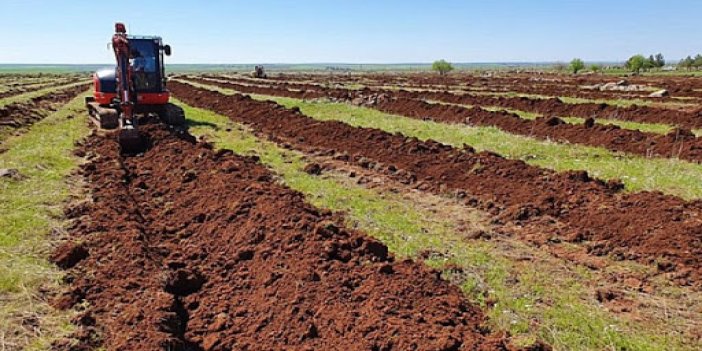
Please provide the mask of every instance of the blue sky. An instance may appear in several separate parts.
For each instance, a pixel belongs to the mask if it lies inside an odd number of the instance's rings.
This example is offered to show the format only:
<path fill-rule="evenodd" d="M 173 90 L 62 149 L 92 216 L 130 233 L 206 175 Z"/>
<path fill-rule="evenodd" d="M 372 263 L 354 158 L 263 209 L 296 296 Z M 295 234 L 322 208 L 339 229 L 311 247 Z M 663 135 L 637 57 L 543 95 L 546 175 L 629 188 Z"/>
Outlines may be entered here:
<path fill-rule="evenodd" d="M 523 0 L 481 0 L 387 1 L 355 0 L 339 1 L 307 0 L 211 1 L 72 1 L 0 0 L 0 63 L 109 63 L 114 59 L 106 46 L 110 39 L 115 21 L 124 21 L 131 33 L 161 35 L 173 48 L 172 63 L 301 63 L 328 62 L 369 63 L 428 62 L 441 58 L 456 62 L 493 62 L 564 61 L 577 57 L 592 61 L 622 60 L 633 54 L 662 52 L 667 58 L 676 60 L 686 55 L 702 52 L 702 1 L 696 0 Z"/>

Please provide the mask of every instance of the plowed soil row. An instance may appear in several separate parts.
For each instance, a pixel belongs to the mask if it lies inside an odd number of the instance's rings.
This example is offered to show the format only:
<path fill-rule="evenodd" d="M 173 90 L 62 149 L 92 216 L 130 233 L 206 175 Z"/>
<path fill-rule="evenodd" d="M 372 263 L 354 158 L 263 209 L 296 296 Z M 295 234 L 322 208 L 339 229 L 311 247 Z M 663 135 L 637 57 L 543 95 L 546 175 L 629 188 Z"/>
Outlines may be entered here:
<path fill-rule="evenodd" d="M 452 103 L 483 106 L 497 106 L 505 108 L 537 113 L 547 116 L 553 116 L 614 119 L 650 123 L 660 123 L 676 125 L 686 128 L 693 129 L 702 127 L 702 108 L 692 111 L 673 110 L 664 108 L 634 105 L 627 107 L 616 106 L 603 103 L 583 103 L 573 104 L 565 103 L 558 98 L 543 99 L 522 97 L 508 97 L 480 95 L 459 95 L 446 92 L 403 92 L 403 95 L 409 98 L 428 99 Z"/>
<path fill-rule="evenodd" d="M 36 84 L 22 85 L 13 87 L 8 91 L 0 92 L 0 99 L 12 96 L 26 93 L 36 91 L 43 89 L 65 85 L 73 83 L 80 81 L 77 77 L 76 79 L 58 79 L 54 81 L 43 84 Z"/>
<path fill-rule="evenodd" d="M 341 159 L 380 169 L 402 182 L 413 184 L 420 189 L 439 193 L 449 191 L 468 198 L 469 203 L 491 212 L 503 220 L 521 223 L 551 223 L 555 220 L 562 224 L 559 228 L 536 233 L 544 242 L 554 237 L 575 242 L 589 241 L 590 252 L 595 255 L 614 254 L 623 259 L 631 259 L 649 263 L 658 262 L 660 270 L 676 272 L 670 276 L 681 284 L 699 285 L 702 274 L 702 201 L 687 202 L 679 198 L 655 192 L 623 193 L 621 183 L 606 182 L 590 178 L 585 171 L 560 173 L 531 166 L 521 161 L 508 160 L 489 152 L 475 153 L 471 147 L 460 150 L 432 141 L 423 141 L 374 129 L 356 128 L 340 122 L 316 120 L 271 102 L 256 101 L 247 96 L 237 95 L 229 96 L 174 81 L 169 87 L 178 98 L 191 105 L 212 110 L 246 124 L 276 141 L 304 151 L 316 150 L 336 155 Z"/>
<path fill-rule="evenodd" d="M 670 124 L 690 129 L 702 128 L 702 107 L 692 111 L 673 110 L 664 108 L 638 105 L 627 107 L 623 107 L 600 103 L 583 103 L 573 104 L 565 103 L 558 98 L 543 99 L 523 97 L 512 97 L 466 94 L 461 95 L 448 92 L 422 91 L 394 91 L 378 89 L 372 89 L 378 93 L 393 94 L 400 97 L 418 99 L 439 101 L 458 104 L 481 106 L 497 106 L 505 108 L 542 114 L 548 117 L 552 116 L 612 119 L 651 123 L 661 123 Z M 273 88 L 279 88 L 305 90 L 321 90 L 319 86 L 312 84 L 290 83 L 275 84 Z M 244 83 L 242 79 L 237 80 L 229 77 L 215 77 L 219 79 L 231 80 L 235 82 Z"/>
<path fill-rule="evenodd" d="M 457 94 L 448 92 L 428 91 L 394 91 L 379 89 L 372 90 L 383 93 L 393 93 L 402 97 L 426 100 L 433 100 L 457 104 L 481 106 L 497 106 L 511 109 L 537 113 L 548 116 L 618 119 L 623 120 L 650 123 L 662 123 L 675 125 L 691 129 L 702 128 L 702 107 L 691 111 L 673 110 L 665 108 L 635 105 L 627 107 L 616 106 L 603 103 L 588 103 L 568 104 L 557 98 L 542 99 L 525 97 L 514 97 L 467 94 Z M 318 85 L 310 84 L 283 82 L 285 83 L 270 83 L 276 88 L 282 88 L 304 90 L 318 90 L 322 88 Z M 241 83 L 246 83 L 246 79 L 239 79 L 228 77 L 215 77 L 211 78 Z"/>
<path fill-rule="evenodd" d="M 35 97 L 28 101 L 14 103 L 0 108 L 0 130 L 5 129 L 16 129 L 28 126 L 46 117 L 52 112 L 57 110 L 63 105 L 78 95 L 86 90 L 89 84 L 79 85 L 64 89 L 53 91 L 41 96 Z"/>
<path fill-rule="evenodd" d="M 595 124 L 593 118 L 582 124 L 570 124 L 556 117 L 527 120 L 516 114 L 504 111 L 490 111 L 477 107 L 467 107 L 452 105 L 427 103 L 420 98 L 406 98 L 401 96 L 416 96 L 412 93 L 385 91 L 381 93 L 369 90 L 354 91 L 339 89 L 330 89 L 299 91 L 246 85 L 216 81 L 195 79 L 196 82 L 234 89 L 241 92 L 301 98 L 327 97 L 340 100 L 361 103 L 384 112 L 420 119 L 427 119 L 441 122 L 460 123 L 477 126 L 494 126 L 511 133 L 548 140 L 603 147 L 614 151 L 630 153 L 650 157 L 678 158 L 696 162 L 702 162 L 702 138 L 697 138 L 692 131 L 678 128 L 665 135 L 621 128 L 620 126 Z"/>
<path fill-rule="evenodd" d="M 152 147 L 141 157 L 121 157 L 115 138 L 91 135 L 79 151 L 90 159 L 82 168 L 93 201 L 72 207 L 66 212 L 74 221 L 69 233 L 80 244 L 66 243 L 53 254 L 54 262 L 69 270 L 70 290 L 57 300 L 57 305 L 64 308 L 85 300 L 90 307 L 74 321 L 83 327 L 75 335 L 85 348 L 102 345 L 111 350 L 334 350 L 341 345 L 350 350 L 512 350 L 501 336 L 491 334 L 481 326 L 486 322 L 480 309 L 468 303 L 459 289 L 440 279 L 439 273 L 411 261 L 396 261 L 384 245 L 358 231 L 343 228 L 341 218 L 307 204 L 301 194 L 277 184 L 268 170 L 254 159 L 237 156 L 227 151 L 213 151 L 211 145 L 196 142 L 193 137 L 158 125 L 144 124 L 142 128 Z M 55 344 L 55 348 L 76 350 L 66 341 Z"/>
<path fill-rule="evenodd" d="M 396 75 L 392 74 L 330 75 L 288 74 L 273 78 L 274 80 L 295 81 L 323 81 L 329 84 L 338 83 L 345 83 L 375 85 L 389 85 L 422 88 L 443 86 L 464 87 L 497 92 L 514 92 L 549 95 L 577 96 L 591 98 L 621 98 L 633 95 L 647 95 L 646 92 L 600 91 L 583 90 L 581 86 L 602 83 L 617 82 L 620 78 L 604 75 L 585 75 L 575 76 L 534 72 L 528 73 L 504 72 L 506 73 L 492 73 L 488 76 L 480 76 L 468 74 L 453 74 L 447 77 L 440 77 L 435 74 L 408 74 Z M 694 77 L 628 77 L 627 79 L 631 84 L 646 85 L 652 87 L 668 89 L 672 96 L 683 97 L 702 97 L 702 79 Z M 652 100 L 662 100 L 658 98 Z"/>

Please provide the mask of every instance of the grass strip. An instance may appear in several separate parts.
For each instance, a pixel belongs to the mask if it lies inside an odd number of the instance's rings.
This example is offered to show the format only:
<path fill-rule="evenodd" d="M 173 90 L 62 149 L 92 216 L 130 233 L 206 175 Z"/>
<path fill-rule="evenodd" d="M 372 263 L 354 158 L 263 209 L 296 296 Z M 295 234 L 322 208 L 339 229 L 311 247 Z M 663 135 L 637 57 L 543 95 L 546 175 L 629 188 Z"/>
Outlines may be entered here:
<path fill-rule="evenodd" d="M 4 143 L 8 150 L 0 155 L 0 168 L 16 169 L 20 175 L 16 180 L 6 177 L 0 178 L 0 291 L 0 349 L 17 349 L 40 350 L 48 349 L 50 341 L 66 333 L 70 328 L 68 314 L 53 310 L 38 291 L 40 287 L 58 289 L 61 272 L 46 260 L 56 235 L 62 231 L 62 207 L 69 198 L 74 187 L 67 178 L 80 162 L 71 152 L 75 142 L 89 133 L 85 117 L 84 98 L 85 94 L 81 94 L 56 112 L 33 125 L 28 132 L 20 136 L 10 138 Z"/>

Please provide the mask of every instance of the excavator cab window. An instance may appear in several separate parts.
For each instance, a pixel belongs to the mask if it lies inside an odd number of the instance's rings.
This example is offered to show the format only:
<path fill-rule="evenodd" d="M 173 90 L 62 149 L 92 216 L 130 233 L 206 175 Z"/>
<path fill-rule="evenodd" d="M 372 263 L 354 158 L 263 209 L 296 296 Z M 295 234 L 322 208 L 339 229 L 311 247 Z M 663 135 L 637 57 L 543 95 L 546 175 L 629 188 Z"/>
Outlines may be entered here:
<path fill-rule="evenodd" d="M 153 92 L 160 91 L 162 87 L 161 70 L 159 63 L 160 52 L 159 45 L 152 40 L 132 39 L 130 41 L 131 57 L 132 55 L 131 63 L 133 71 L 134 83 L 136 91 L 146 91 Z"/>

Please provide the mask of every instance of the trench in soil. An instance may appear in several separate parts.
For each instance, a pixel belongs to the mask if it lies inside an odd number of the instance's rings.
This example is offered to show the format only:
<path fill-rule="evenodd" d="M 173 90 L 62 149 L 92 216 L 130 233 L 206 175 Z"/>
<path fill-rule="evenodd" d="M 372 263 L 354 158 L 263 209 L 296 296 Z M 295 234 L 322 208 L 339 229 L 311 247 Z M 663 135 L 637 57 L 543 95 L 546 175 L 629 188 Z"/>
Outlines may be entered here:
<path fill-rule="evenodd" d="M 456 350 L 463 346 L 483 350 L 509 348 L 503 336 L 494 335 L 484 328 L 483 312 L 466 301 L 459 289 L 440 279 L 438 273 L 412 261 L 396 261 L 384 245 L 357 231 L 345 229 L 340 217 L 306 204 L 302 195 L 276 184 L 270 172 L 253 159 L 234 155 L 226 151 L 213 151 L 211 145 L 196 142 L 188 134 L 179 134 L 163 126 L 144 124 L 141 129 L 150 139 L 152 146 L 142 157 L 121 157 L 115 139 L 93 134 L 78 151 L 90 160 L 82 169 L 92 193 L 92 202 L 77 205 L 66 212 L 75 220 L 69 232 L 75 240 L 57 249 L 53 260 L 70 270 L 66 279 L 71 289 L 55 302 L 65 308 L 86 300 L 90 307 L 75 321 L 84 327 L 74 336 L 86 346 L 93 342 L 116 349 L 160 350 L 165 347 L 184 350 L 254 349 L 277 349 L 284 345 L 301 349 L 332 349 L 342 344 L 353 350 L 425 349 Z"/>
<path fill-rule="evenodd" d="M 304 154 L 265 140 L 265 136 L 252 134 L 248 128 L 221 115 L 173 101 L 185 108 L 194 134 L 213 141 L 218 148 L 230 149 L 239 154 L 261 156 L 261 162 L 279 176 L 286 185 L 303 193 L 316 206 L 346 213 L 348 226 L 363 230 L 387 244 L 390 250 L 403 257 L 416 258 L 442 270 L 442 276 L 461 288 L 471 301 L 479 301 L 488 308 L 489 323 L 498 329 L 510 332 L 515 343 L 521 345 L 523 341 L 542 338 L 558 349 L 584 348 L 599 349 L 607 345 L 654 349 L 695 344 L 695 331 L 699 324 L 692 311 L 699 311 L 698 294 L 691 289 L 674 286 L 651 267 L 589 255 L 577 244 L 551 242 L 536 246 L 520 241 L 515 233 L 526 229 L 508 224 L 503 226 L 493 223 L 489 215 L 464 204 L 455 198 L 429 194 L 397 182 L 381 172 L 337 160 L 323 152 Z M 607 330 L 594 330 L 578 327 L 593 324 L 612 326 Z M 578 342 L 571 342 L 561 336 L 576 334 L 582 338 Z M 668 335 L 666 347 L 655 341 L 659 335 Z M 670 306 L 664 319 L 660 309 L 653 306 Z M 617 340 L 608 345 L 602 340 Z"/>
<path fill-rule="evenodd" d="M 554 239 L 586 244 L 592 255 L 609 255 L 655 265 L 673 280 L 684 285 L 699 285 L 702 223 L 702 204 L 654 192 L 623 194 L 620 184 L 592 179 L 584 172 L 558 173 L 529 166 L 523 162 L 508 160 L 487 152 L 475 153 L 469 148 L 460 150 L 431 141 L 425 142 L 372 129 L 354 128 L 341 122 L 319 122 L 271 102 L 260 102 L 240 95 L 228 96 L 173 81 L 171 88 L 175 95 L 188 104 L 212 110 L 245 124 L 277 141 L 305 151 L 313 149 L 325 151 L 347 162 L 356 162 L 366 166 L 379 164 L 394 178 L 423 190 L 439 193 L 449 192 L 467 197 L 466 201 L 507 221 L 518 223 L 553 223 L 553 233 L 534 233 L 526 239 L 541 242 Z"/>

